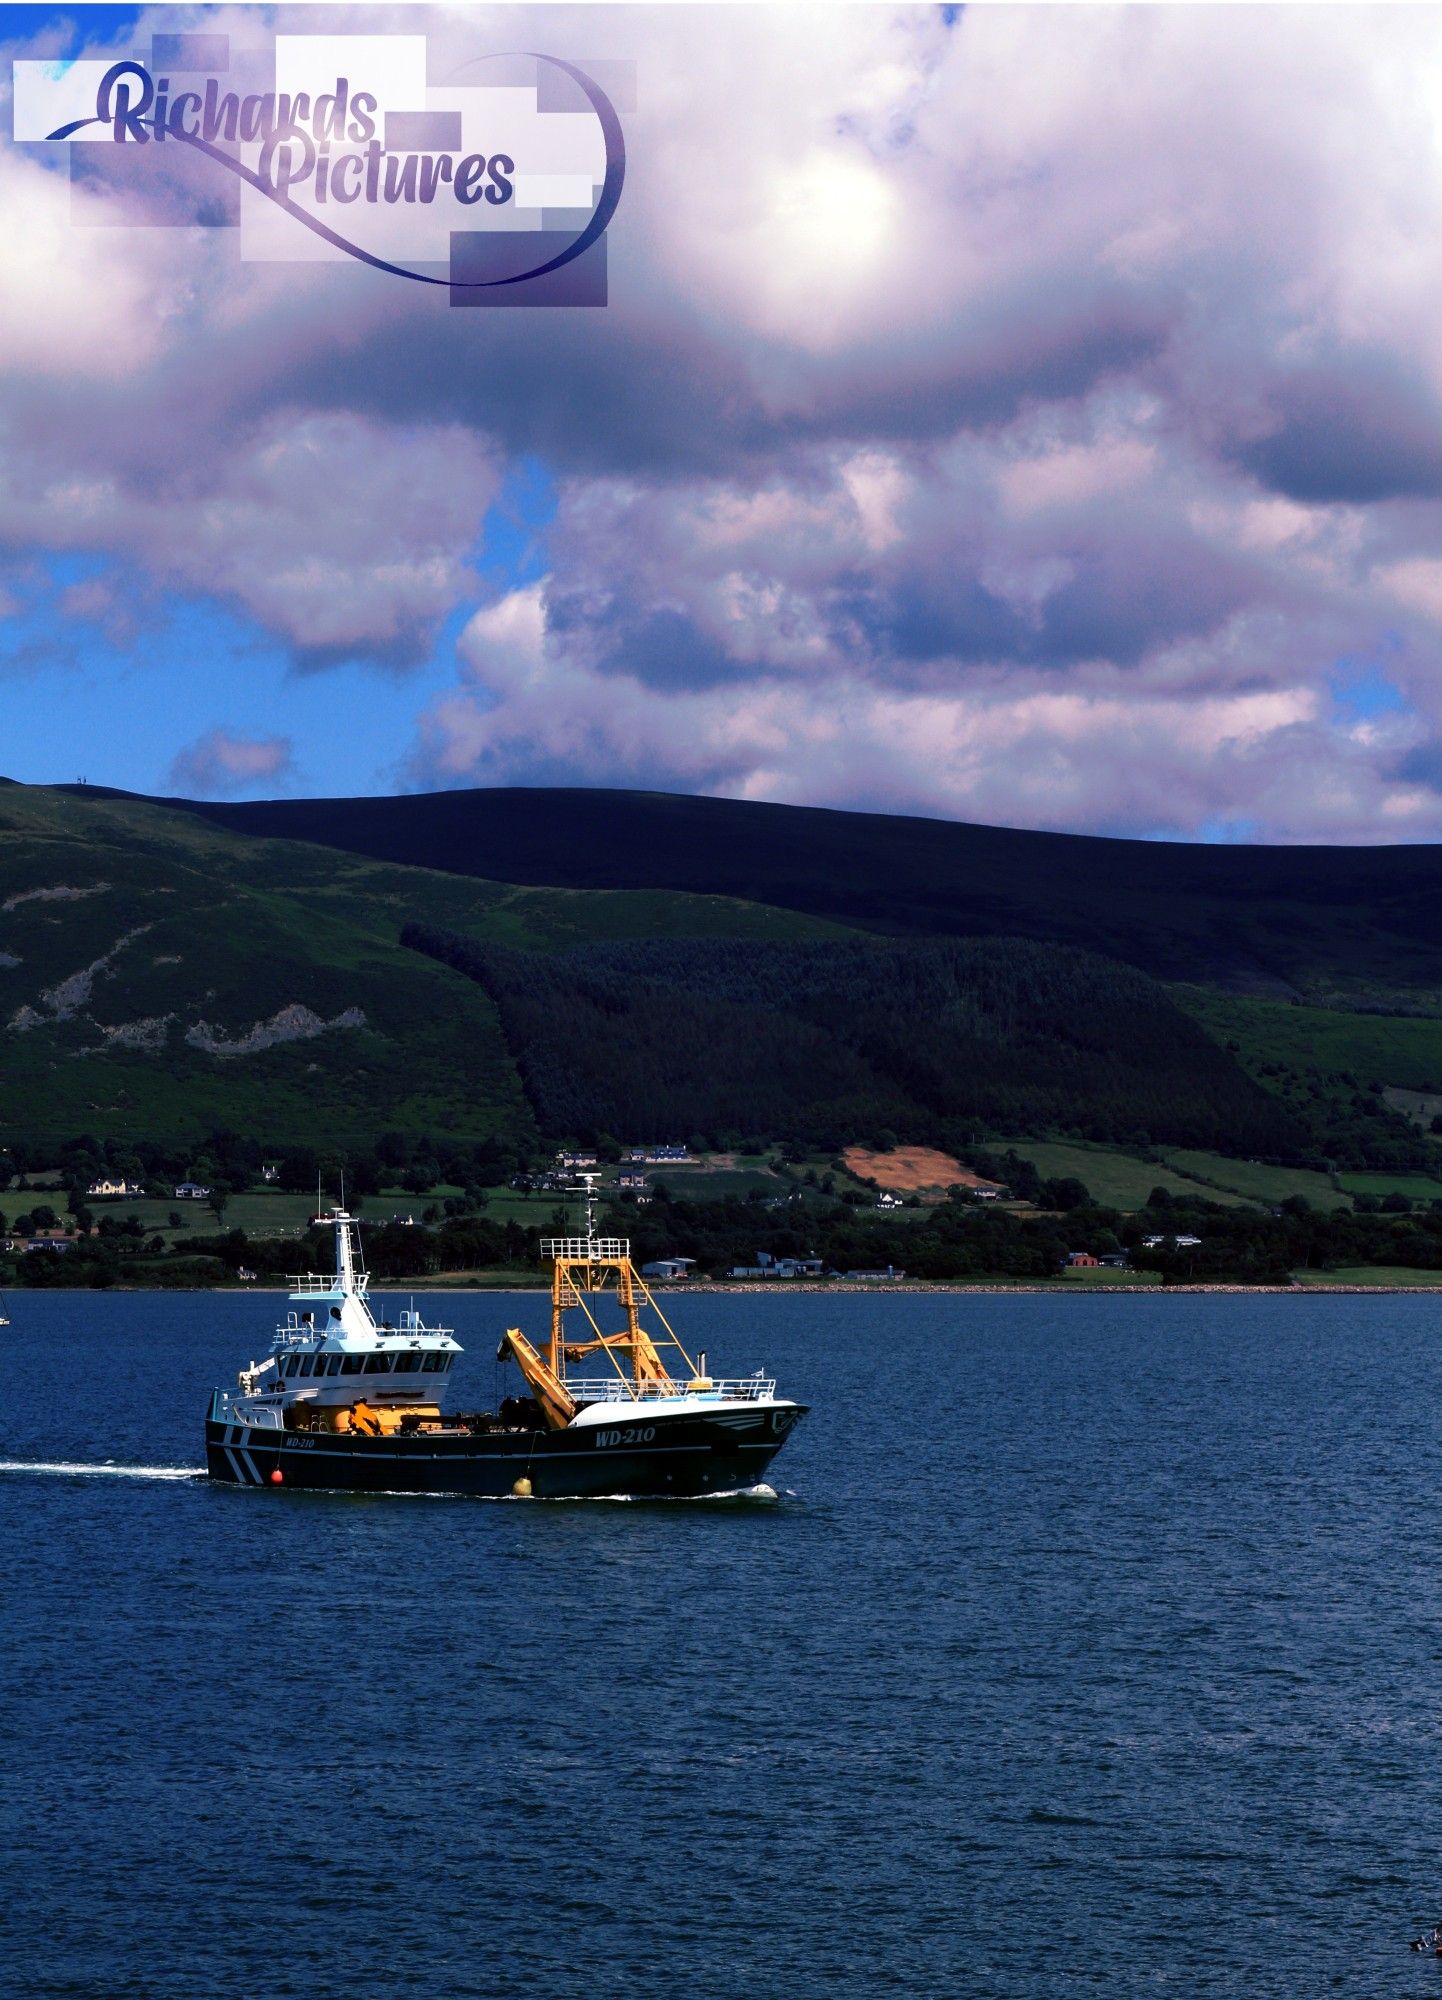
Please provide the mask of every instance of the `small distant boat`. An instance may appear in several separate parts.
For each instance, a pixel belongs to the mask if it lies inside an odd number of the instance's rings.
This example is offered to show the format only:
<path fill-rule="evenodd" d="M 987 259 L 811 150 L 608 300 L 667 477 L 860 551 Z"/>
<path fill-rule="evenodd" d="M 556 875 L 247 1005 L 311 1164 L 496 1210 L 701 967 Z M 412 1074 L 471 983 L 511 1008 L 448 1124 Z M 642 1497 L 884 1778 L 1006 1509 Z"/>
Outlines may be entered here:
<path fill-rule="evenodd" d="M 587 1190 L 586 1234 L 542 1242 L 553 1267 L 550 1342 L 538 1348 L 517 1327 L 504 1332 L 497 1359 L 517 1364 L 527 1393 L 505 1397 L 497 1412 L 442 1413 L 450 1370 L 461 1349 L 451 1329 L 426 1325 L 414 1306 L 378 1323 L 371 1309 L 357 1223 L 341 1208 L 324 1218 L 335 1231 L 335 1274 L 308 1274 L 293 1279 L 288 1317 L 276 1332 L 271 1357 L 240 1372 L 237 1391 L 214 1390 L 205 1426 L 208 1473 L 222 1483 L 350 1491 L 443 1493 L 546 1498 L 695 1496 L 754 1488 L 807 1409 L 778 1395 L 765 1371 L 733 1380 L 712 1380 L 684 1351 L 631 1261 L 629 1241 L 595 1235 L 594 1183 Z M 598 1314 L 619 1306 L 623 1324 L 603 1333 Z M 580 1376 L 571 1365 L 588 1362 L 602 1372 Z M 672 1373 L 662 1355 L 669 1349 L 684 1372 Z"/>

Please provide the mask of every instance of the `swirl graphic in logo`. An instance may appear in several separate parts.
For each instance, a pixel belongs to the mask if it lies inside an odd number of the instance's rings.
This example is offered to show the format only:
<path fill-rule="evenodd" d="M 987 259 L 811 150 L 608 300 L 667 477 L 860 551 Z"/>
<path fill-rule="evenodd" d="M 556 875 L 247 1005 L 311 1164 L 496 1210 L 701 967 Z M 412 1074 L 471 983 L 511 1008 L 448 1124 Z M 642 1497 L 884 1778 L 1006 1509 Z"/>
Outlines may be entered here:
<path fill-rule="evenodd" d="M 528 59 L 548 64 L 569 78 L 583 94 L 601 127 L 605 150 L 605 174 L 591 214 L 574 236 L 540 262 L 520 271 L 477 279 L 459 279 L 416 270 L 375 254 L 344 236 L 230 153 L 172 119 L 161 128 L 158 118 L 143 115 L 155 100 L 155 84 L 146 69 L 135 61 L 118 62 L 107 72 L 98 92 L 96 116 L 71 121 L 46 135 L 49 141 L 64 141 L 90 126 L 114 122 L 120 139 L 123 128 L 142 144 L 148 133 L 191 147 L 238 177 L 322 240 L 366 265 L 393 276 L 454 293 L 485 293 L 543 278 L 583 257 L 603 236 L 618 207 L 626 173 L 625 141 L 619 118 L 606 91 L 580 67 L 561 58 L 527 51 Z M 143 95 L 132 110 L 128 90 L 118 90 L 128 77 L 142 85 Z M 498 60 L 497 56 L 475 57 L 472 63 Z M 120 101 L 112 112 L 112 94 Z"/>

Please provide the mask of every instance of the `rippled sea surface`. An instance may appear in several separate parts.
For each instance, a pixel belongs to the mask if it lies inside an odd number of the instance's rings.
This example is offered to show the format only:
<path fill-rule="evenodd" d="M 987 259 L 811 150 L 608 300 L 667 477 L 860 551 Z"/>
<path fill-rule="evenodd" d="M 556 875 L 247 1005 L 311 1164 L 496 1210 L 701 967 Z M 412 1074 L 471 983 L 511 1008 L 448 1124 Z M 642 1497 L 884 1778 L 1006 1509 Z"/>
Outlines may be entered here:
<path fill-rule="evenodd" d="M 267 2000 L 520 1995 L 534 2000 L 837 1996 L 1442 1995 L 1442 1964 L 1406 1950 L 1419 1925 L 1442 1917 L 1442 1491 L 1437 1392 L 1442 1305 L 1423 1298 L 696 1297 L 677 1307 L 682 1329 L 727 1373 L 764 1364 L 815 1411 L 772 1467 L 779 1503 L 565 1504 L 339 1497 L 221 1488 L 171 1473 L 198 1467 L 206 1392 L 267 1347 L 273 1299 L 21 1294 L 0 1337 L 1 1989 L 12 2000 Z M 496 1334 L 539 1302 L 472 1296 L 447 1306 L 468 1349 L 462 1401 L 490 1405 Z"/>

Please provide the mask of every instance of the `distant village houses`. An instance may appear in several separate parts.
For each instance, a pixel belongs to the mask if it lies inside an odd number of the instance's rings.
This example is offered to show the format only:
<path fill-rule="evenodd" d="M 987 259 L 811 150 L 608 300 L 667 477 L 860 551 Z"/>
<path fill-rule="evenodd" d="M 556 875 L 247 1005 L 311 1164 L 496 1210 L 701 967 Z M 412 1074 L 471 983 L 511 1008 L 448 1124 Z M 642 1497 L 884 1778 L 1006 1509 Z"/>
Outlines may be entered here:
<path fill-rule="evenodd" d="M 682 1144 L 662 1144 L 630 1148 L 626 1156 L 632 1163 L 655 1164 L 688 1163 L 692 1157 L 688 1147 Z"/>
<path fill-rule="evenodd" d="M 174 1199 L 208 1200 L 212 1191 L 210 1187 L 190 1181 L 184 1181 L 174 1187 Z"/>
<path fill-rule="evenodd" d="M 842 1275 L 846 1281 L 857 1282 L 895 1282 L 904 1280 L 907 1274 L 905 1270 L 889 1265 L 885 1268 L 861 1269 L 849 1270 Z"/>
<path fill-rule="evenodd" d="M 597 1165 L 597 1155 L 592 1151 L 559 1151 L 556 1156 L 557 1166 L 566 1169 L 588 1168 Z"/>
<path fill-rule="evenodd" d="M 90 1197 L 140 1197 L 146 1192 L 142 1183 L 119 1178 L 104 1177 L 91 1183 L 86 1191 Z"/>
<path fill-rule="evenodd" d="M 617 1177 L 617 1187 L 622 1190 L 630 1190 L 637 1191 L 644 1190 L 648 1185 L 646 1173 L 638 1171 L 622 1170 Z"/>

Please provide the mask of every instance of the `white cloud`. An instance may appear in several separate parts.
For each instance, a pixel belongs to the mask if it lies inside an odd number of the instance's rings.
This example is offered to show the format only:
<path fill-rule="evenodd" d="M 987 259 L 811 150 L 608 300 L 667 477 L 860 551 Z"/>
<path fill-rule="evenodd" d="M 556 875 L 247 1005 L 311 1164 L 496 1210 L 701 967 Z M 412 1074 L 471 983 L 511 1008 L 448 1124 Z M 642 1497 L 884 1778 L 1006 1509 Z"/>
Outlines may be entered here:
<path fill-rule="evenodd" d="M 641 90 L 605 314 L 459 312 L 371 272 L 238 265 L 226 231 L 71 229 L 64 178 L 10 148 L 0 152 L 0 223 L 13 239 L 10 305 L 0 304 L 0 531 L 15 548 L 121 557 L 148 589 L 218 597 L 316 664 L 359 656 L 401 667 L 424 654 L 445 616 L 475 595 L 474 542 L 508 466 L 539 454 L 562 487 L 545 584 L 502 595 L 467 627 L 455 689 L 427 709 L 412 776 L 654 781 L 1046 823 L 1182 830 L 1244 816 L 1275 832 L 1414 838 L 1433 808 L 1420 754 L 1442 711 L 1433 663 L 1442 601 L 1442 284 L 1432 246 L 1442 232 L 1442 17 L 1428 10 L 967 8 L 949 30 L 939 8 L 548 9 L 552 45 L 639 59 Z M 1378 728 L 1335 719 L 1324 691 L 1337 658 L 1373 659 L 1382 643 L 1407 711 Z M 512 9 L 431 11 L 435 66 L 515 43 Z M 415 11 L 340 8 L 327 28 L 418 27 Z M 102 614 L 94 592 L 67 601 L 76 618 Z"/>
<path fill-rule="evenodd" d="M 175 794 L 206 798 L 259 789 L 286 777 L 292 769 L 293 745 L 287 737 L 251 738 L 217 726 L 175 755 L 167 780 Z"/>

